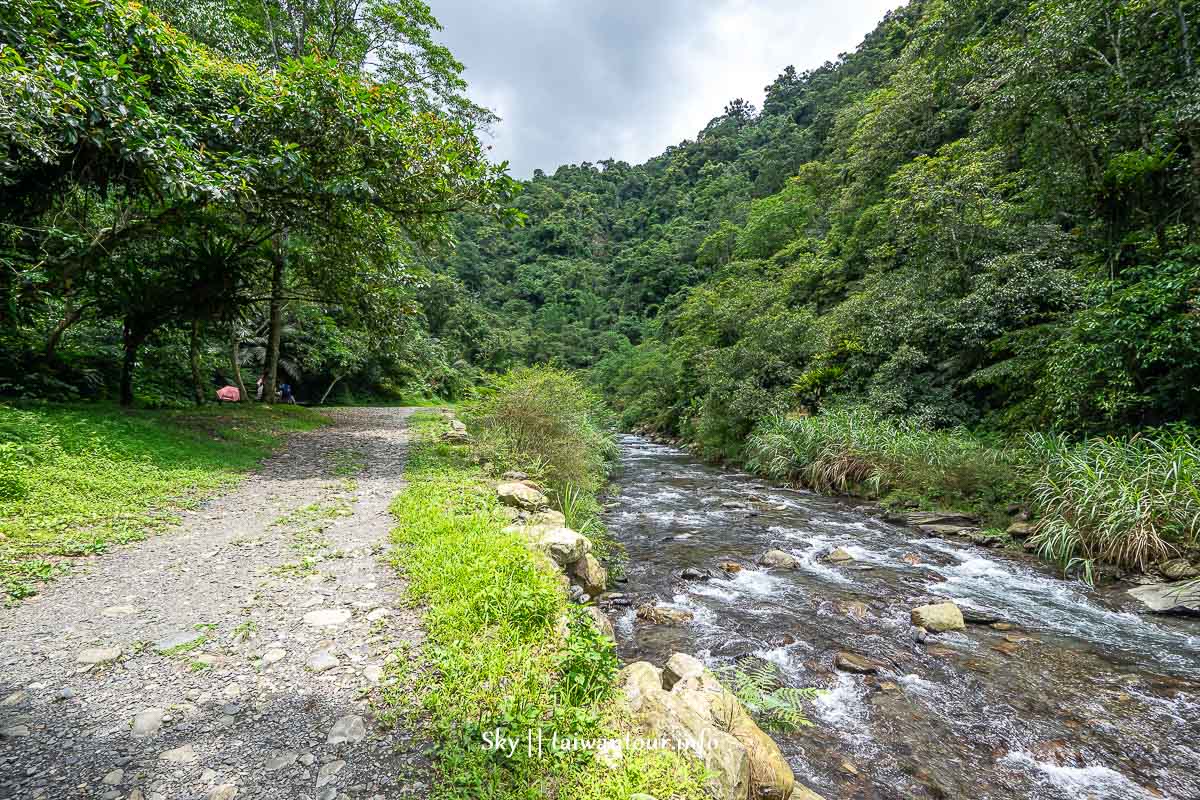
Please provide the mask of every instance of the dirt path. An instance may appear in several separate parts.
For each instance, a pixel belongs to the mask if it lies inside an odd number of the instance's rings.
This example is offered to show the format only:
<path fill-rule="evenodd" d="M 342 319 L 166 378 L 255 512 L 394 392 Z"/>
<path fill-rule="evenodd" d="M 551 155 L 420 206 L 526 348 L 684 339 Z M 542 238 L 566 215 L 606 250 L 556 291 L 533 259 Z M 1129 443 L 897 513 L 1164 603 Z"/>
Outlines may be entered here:
<path fill-rule="evenodd" d="M 336 411 L 336 425 L 297 437 L 239 489 L 186 515 L 181 527 L 147 542 L 98 558 L 19 607 L 0 610 L 0 798 L 252 798 L 419 797 L 427 794 L 427 764 L 419 739 L 373 725 L 367 696 L 383 679 L 387 655 L 421 635 L 416 615 L 398 605 L 401 581 L 379 558 L 390 526 L 387 504 L 402 484 L 407 410 L 362 408 Z"/>

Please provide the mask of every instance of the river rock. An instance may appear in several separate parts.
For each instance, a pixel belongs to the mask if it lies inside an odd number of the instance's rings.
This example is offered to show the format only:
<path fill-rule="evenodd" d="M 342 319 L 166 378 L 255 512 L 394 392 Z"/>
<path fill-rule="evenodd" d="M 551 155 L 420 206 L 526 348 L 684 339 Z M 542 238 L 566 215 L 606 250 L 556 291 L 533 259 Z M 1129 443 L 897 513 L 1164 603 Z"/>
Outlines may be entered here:
<path fill-rule="evenodd" d="M 590 595 L 596 596 L 602 593 L 607 587 L 607 570 L 589 553 L 575 561 L 572 566 L 572 573 L 578 581 L 585 592 Z"/>
<path fill-rule="evenodd" d="M 561 567 L 565 568 L 577 562 L 591 552 L 592 544 L 588 538 L 570 528 L 545 526 L 534 526 L 523 530 L 530 543 L 547 554 Z"/>
<path fill-rule="evenodd" d="M 718 565 L 720 569 L 729 574 L 736 574 L 743 570 L 742 565 L 736 562 L 730 561 L 725 561 Z"/>
<path fill-rule="evenodd" d="M 968 607 L 960 609 L 965 623 L 969 624 L 984 625 L 990 625 L 1003 621 L 998 613 L 985 610 L 973 609 Z"/>
<path fill-rule="evenodd" d="M 528 511 L 537 511 L 548 505 L 548 500 L 544 494 L 522 482 L 506 482 L 498 485 L 496 490 L 499 499 L 502 504 Z"/>
<path fill-rule="evenodd" d="M 1127 594 L 1140 602 L 1153 612 L 1167 614 L 1200 614 L 1200 583 L 1188 581 L 1173 583 L 1164 583 L 1138 587 L 1128 590 Z"/>
<path fill-rule="evenodd" d="M 797 569 L 800 563 L 798 559 L 782 550 L 776 549 L 772 549 L 765 552 L 758 560 L 759 565 L 774 569 Z"/>
<path fill-rule="evenodd" d="M 836 548 L 826 555 L 826 560 L 833 563 L 841 563 L 850 562 L 855 560 L 854 556 L 844 549 L 845 548 L 840 548 Z"/>
<path fill-rule="evenodd" d="M 122 652 L 121 648 L 117 647 L 110 648 L 98 648 L 86 649 L 82 651 L 77 655 L 76 662 L 81 664 L 92 665 L 102 664 L 114 661 L 119 658 Z"/>
<path fill-rule="evenodd" d="M 515 482 L 520 482 L 529 478 L 528 474 L 524 472 L 515 470 L 505 471 L 501 477 L 506 481 Z"/>
<path fill-rule="evenodd" d="M 906 520 L 910 525 L 922 528 L 926 526 L 944 526 L 950 529 L 966 529 L 978 527 L 979 519 L 973 515 L 961 512 L 952 512 L 911 512 L 906 515 Z"/>
<path fill-rule="evenodd" d="M 861 655 L 845 651 L 839 651 L 835 657 L 834 664 L 837 669 L 847 672 L 851 672 L 861 674 L 873 674 L 879 671 L 879 666 L 869 659 Z"/>
<path fill-rule="evenodd" d="M 1200 568 L 1183 558 L 1177 558 L 1161 562 L 1158 566 L 1159 570 L 1163 576 L 1172 581 L 1191 579 L 1200 576 Z"/>
<path fill-rule="evenodd" d="M 692 620 L 694 616 L 692 612 L 658 606 L 653 604 L 647 604 L 637 608 L 635 613 L 637 619 L 653 624 L 670 625 L 682 624 Z"/>
<path fill-rule="evenodd" d="M 957 605 L 952 602 L 945 602 L 918 607 L 912 610 L 911 615 L 912 625 L 922 627 L 932 632 L 939 633 L 948 631 L 965 629 L 965 622 L 962 612 Z"/>

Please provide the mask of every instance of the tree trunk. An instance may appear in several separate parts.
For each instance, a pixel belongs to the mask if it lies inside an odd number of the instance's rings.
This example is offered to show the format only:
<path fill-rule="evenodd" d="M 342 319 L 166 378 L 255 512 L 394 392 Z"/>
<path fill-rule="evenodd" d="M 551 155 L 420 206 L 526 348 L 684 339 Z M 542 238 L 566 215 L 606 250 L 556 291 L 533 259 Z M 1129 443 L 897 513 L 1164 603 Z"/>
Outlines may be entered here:
<path fill-rule="evenodd" d="M 236 324 L 231 324 L 230 352 L 232 373 L 234 378 L 235 385 L 239 392 L 239 402 L 246 402 L 248 399 L 240 368 L 240 351 L 239 353 L 240 341 L 239 332 Z"/>
<path fill-rule="evenodd" d="M 189 348 L 189 360 L 193 385 L 194 401 L 197 406 L 203 406 L 205 399 L 204 387 L 202 382 L 200 350 L 199 346 L 200 338 L 200 322 L 197 318 L 192 321 Z"/>
<path fill-rule="evenodd" d="M 70 296 L 66 300 L 66 306 L 63 318 L 57 323 L 47 339 L 44 352 L 45 363 L 50 364 L 55 361 L 57 346 L 66 330 L 81 319 L 84 309 L 72 305 Z"/>
<path fill-rule="evenodd" d="M 275 398 L 282 321 L 283 289 L 286 265 L 286 255 L 287 239 L 286 234 L 274 241 L 272 257 L 273 264 L 268 341 L 264 367 L 263 384 L 263 402 L 273 403 Z"/>
<path fill-rule="evenodd" d="M 343 375 L 337 375 L 330 384 L 320 399 L 317 405 L 323 405 L 326 399 L 336 384 L 342 379 Z"/>
<path fill-rule="evenodd" d="M 138 349 L 145 339 L 147 335 L 134 328 L 130 321 L 126 319 L 123 326 L 123 346 L 124 350 L 120 382 L 120 405 L 124 407 L 133 406 L 133 374 L 135 369 Z"/>

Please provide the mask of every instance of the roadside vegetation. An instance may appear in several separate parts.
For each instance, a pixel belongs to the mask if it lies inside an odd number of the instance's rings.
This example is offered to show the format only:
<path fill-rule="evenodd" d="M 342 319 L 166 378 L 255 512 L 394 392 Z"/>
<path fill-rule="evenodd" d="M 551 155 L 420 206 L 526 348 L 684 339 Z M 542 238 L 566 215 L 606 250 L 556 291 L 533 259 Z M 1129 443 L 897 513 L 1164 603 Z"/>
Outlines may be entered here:
<path fill-rule="evenodd" d="M 496 501 L 494 487 L 468 446 L 438 441 L 448 424 L 439 414 L 421 413 L 411 419 L 419 437 L 410 450 L 404 491 L 394 501 L 393 561 L 407 578 L 409 599 L 424 606 L 427 637 L 420 651 L 397 663 L 396 669 L 415 671 L 417 693 L 383 693 L 381 713 L 394 718 L 417 714 L 427 719 L 438 744 L 439 783 L 435 796 L 447 798 L 556 798 L 560 800 L 627 800 L 636 791 L 683 800 L 703 797 L 701 771 L 694 762 L 667 751 L 627 751 L 617 768 L 598 767 L 593 749 L 551 751 L 551 742 L 574 738 L 596 741 L 626 735 L 614 704 L 618 663 L 612 642 L 599 633 L 586 617 L 569 607 L 565 592 L 551 568 L 528 549 Z M 501 418 L 492 418 L 492 435 L 505 442 L 521 441 L 520 424 L 500 435 Z M 534 385 L 562 381 L 561 375 L 525 375 Z M 520 376 L 510 376 L 500 384 L 510 389 L 527 385 Z M 580 407 L 568 401 L 561 423 Z M 564 452 L 559 441 L 539 452 Z M 490 747 L 499 731 L 502 748 Z M 565 463 L 579 463 L 575 452 Z"/>
<path fill-rule="evenodd" d="M 120 544 L 141 539 L 176 520 L 175 512 L 234 485 L 290 432 L 314 429 L 326 420 L 316 412 L 293 406 L 227 406 L 181 411 L 128 411 L 109 404 L 67 405 L 0 406 L 0 574 L 6 599 L 15 600 L 35 593 L 39 584 L 69 569 L 71 557 L 94 555 Z"/>

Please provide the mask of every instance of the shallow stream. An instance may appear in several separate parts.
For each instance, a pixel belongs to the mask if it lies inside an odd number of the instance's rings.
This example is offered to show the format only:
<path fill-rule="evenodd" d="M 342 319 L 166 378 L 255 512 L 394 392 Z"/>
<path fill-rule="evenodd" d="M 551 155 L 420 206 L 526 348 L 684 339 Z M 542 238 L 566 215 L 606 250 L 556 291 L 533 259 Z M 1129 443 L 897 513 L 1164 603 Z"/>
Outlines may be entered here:
<path fill-rule="evenodd" d="M 707 466 L 684 451 L 624 436 L 616 497 L 604 520 L 629 555 L 625 605 L 610 605 L 622 658 L 663 664 L 672 651 L 690 652 L 715 667 L 752 656 L 774 662 L 786 684 L 828 689 L 808 710 L 814 727 L 775 736 L 801 782 L 831 800 L 862 798 L 1065 799 L 1200 798 L 1200 621 L 1142 615 L 1118 592 L 1105 594 L 1061 579 L 1038 562 L 890 525 L 847 501 L 769 485 L 753 476 Z M 912 607 L 945 599 L 998 621 L 916 641 L 909 617 Z M 678 626 L 653 625 L 635 619 L 634 606 L 651 601 L 694 614 L 692 622 Z M 839 672 L 832 663 L 839 650 L 865 655 L 882 665 L 875 676 Z M 800 570 L 766 570 L 754 564 L 771 547 L 785 550 L 800 560 Z M 823 557 L 838 546 L 856 560 L 832 565 Z M 678 573 L 688 567 L 711 572 L 709 580 L 683 580 Z M 725 561 L 744 567 L 734 574 L 720 569 Z"/>

